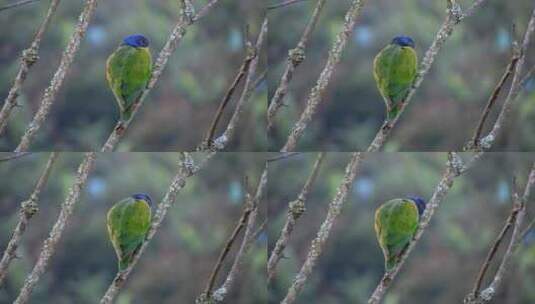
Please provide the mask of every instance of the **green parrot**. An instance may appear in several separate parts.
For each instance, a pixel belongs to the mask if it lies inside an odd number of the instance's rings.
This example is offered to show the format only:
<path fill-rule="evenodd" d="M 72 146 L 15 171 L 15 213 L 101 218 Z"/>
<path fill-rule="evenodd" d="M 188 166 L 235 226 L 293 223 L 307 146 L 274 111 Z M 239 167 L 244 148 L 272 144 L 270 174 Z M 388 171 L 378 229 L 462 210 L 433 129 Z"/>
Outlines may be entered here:
<path fill-rule="evenodd" d="M 122 200 L 115 204 L 107 213 L 107 224 L 109 236 L 118 257 L 118 265 L 119 271 L 122 271 L 130 265 L 133 257 L 144 241 L 147 233 L 150 227 L 151 219 L 151 211 L 152 199 L 146 194 L 141 193 L 135 194 L 131 197 Z"/>
<path fill-rule="evenodd" d="M 152 67 L 152 59 L 150 51 L 148 48 L 149 44 L 149 40 L 142 35 L 136 34 L 125 37 L 123 42 L 108 58 L 106 65 L 106 77 L 110 87 L 113 92 L 118 104 L 120 111 L 120 120 L 125 121 L 129 120 L 132 114 L 134 104 L 141 95 L 143 91 L 146 87 L 151 75 Z"/>
<path fill-rule="evenodd" d="M 385 257 L 385 267 L 387 272 L 391 271 L 398 262 L 415 233 L 419 224 L 419 220 L 425 209 L 426 205 L 425 201 L 418 197 L 411 197 L 404 199 L 394 199 L 387 202 L 382 205 L 376 210 L 375 217 L 375 229 L 378 241 Z"/>
<path fill-rule="evenodd" d="M 398 36 L 393 39 L 391 43 L 381 50 L 374 59 L 373 68 L 374 77 L 379 90 L 385 101 L 387 113 L 387 120 L 390 121 L 396 117 L 401 107 L 416 76 L 417 68 L 417 55 L 414 48 L 414 41 L 409 36 Z"/>

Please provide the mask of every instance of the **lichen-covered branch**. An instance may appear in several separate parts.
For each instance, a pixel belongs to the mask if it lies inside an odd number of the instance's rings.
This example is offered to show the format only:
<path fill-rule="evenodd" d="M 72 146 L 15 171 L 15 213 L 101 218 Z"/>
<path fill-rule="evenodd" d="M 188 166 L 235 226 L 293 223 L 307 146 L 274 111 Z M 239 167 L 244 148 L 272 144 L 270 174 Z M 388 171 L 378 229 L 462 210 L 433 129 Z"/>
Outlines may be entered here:
<path fill-rule="evenodd" d="M 351 159 L 347 165 L 345 170 L 345 174 L 338 188 L 335 196 L 329 205 L 326 217 L 319 229 L 315 238 L 313 239 L 305 261 L 300 269 L 281 304 L 290 304 L 295 302 L 297 296 L 303 287 L 316 264 L 318 259 L 322 253 L 323 248 L 328 239 L 329 235 L 337 217 L 340 213 L 342 208 L 351 189 L 360 164 L 362 160 L 362 154 L 359 152 L 355 152 L 351 154 Z"/>
<path fill-rule="evenodd" d="M 312 170 L 296 200 L 289 202 L 287 218 L 279 237 L 269 257 L 267 265 L 268 285 L 272 280 L 276 273 L 276 267 L 290 238 L 292 232 L 297 221 L 305 211 L 305 203 L 312 186 L 316 179 L 325 156 L 325 152 L 320 152 L 312 168 Z"/>
<path fill-rule="evenodd" d="M 267 36 L 268 24 L 268 20 L 266 16 L 263 20 L 254 48 L 255 56 L 249 65 L 245 82 L 242 91 L 242 93 L 237 103 L 233 114 L 226 127 L 226 128 L 222 134 L 214 140 L 213 144 L 210 149 L 219 151 L 223 149 L 233 136 L 238 124 L 241 114 L 244 109 L 244 105 L 248 102 L 252 95 L 255 88 L 254 82 L 255 84 L 256 71 L 259 60 L 259 54 L 266 36 Z"/>
<path fill-rule="evenodd" d="M 404 100 L 396 117 L 390 120 L 386 120 L 381 127 L 367 150 L 369 152 L 379 151 L 394 127 L 406 107 L 410 102 L 416 91 L 420 86 L 424 78 L 429 71 L 438 53 L 452 33 L 456 25 L 458 25 L 463 19 L 472 15 L 480 5 L 481 5 L 487 0 L 478 0 L 473 3 L 471 7 L 467 9 L 464 13 L 462 12 L 459 4 L 454 0 L 448 0 L 446 17 L 435 37 L 431 45 L 425 53 L 416 76 L 407 95 Z"/>
<path fill-rule="evenodd" d="M 216 290 L 214 292 L 211 298 L 200 299 L 199 304 L 217 303 L 222 302 L 233 287 L 236 278 L 241 266 L 244 262 L 245 257 L 257 235 L 260 230 L 256 228 L 256 223 L 259 209 L 259 205 L 265 193 L 267 184 L 267 167 L 266 165 L 256 188 L 255 194 L 252 200 L 251 213 L 249 217 L 244 235 L 239 249 L 235 257 L 230 270 L 227 274 L 226 278 L 221 286 Z"/>
<path fill-rule="evenodd" d="M 85 185 L 89 174 L 94 164 L 96 155 L 93 151 L 85 154 L 84 159 L 78 168 L 74 183 L 70 188 L 68 196 L 62 204 L 60 213 L 47 239 L 45 240 L 37 261 L 32 271 L 26 279 L 14 304 L 23 304 L 28 303 L 31 293 L 42 275 L 46 270 L 49 263 L 50 259 L 55 252 L 57 246 L 77 202 L 79 198 L 81 191 Z"/>
<path fill-rule="evenodd" d="M 130 274 L 138 262 L 149 243 L 155 235 L 163 222 L 168 210 L 173 204 L 179 192 L 185 187 L 187 179 L 195 174 L 206 165 L 206 164 L 215 154 L 214 152 L 210 152 L 197 166 L 193 161 L 189 153 L 181 153 L 181 155 L 178 166 L 178 170 L 171 182 L 163 199 L 158 205 L 157 209 L 153 217 L 150 228 L 143 244 L 134 256 L 130 265 L 125 269 L 123 271 L 117 272 L 116 276 L 99 302 L 102 304 L 107 304 L 112 303 L 124 285 Z"/>
<path fill-rule="evenodd" d="M 169 59 L 186 33 L 187 28 L 207 14 L 208 12 L 219 0 L 212 0 L 208 3 L 195 15 L 194 14 L 192 6 L 189 0 L 182 0 L 182 7 L 178 21 L 173 28 L 164 46 L 159 53 L 155 63 L 149 80 L 146 87 L 140 96 L 134 103 L 131 117 L 126 121 L 118 121 L 116 125 L 103 146 L 100 152 L 109 152 L 114 150 L 116 145 L 123 136 L 146 98 L 159 79 L 165 68 Z"/>
<path fill-rule="evenodd" d="M 51 0 L 47 12 L 43 21 L 39 27 L 29 48 L 23 51 L 19 68 L 13 84 L 5 100 L 0 113 L 0 136 L 3 134 L 6 128 L 9 117 L 11 115 L 12 111 L 17 105 L 17 98 L 24 82 L 31 67 L 38 59 L 38 55 L 41 41 L 53 15 L 55 13 L 60 0 Z"/>
<path fill-rule="evenodd" d="M 33 3 L 38 1 L 40 0 L 24 0 L 20 1 L 13 3 L 0 7 L 0 11 L 6 10 L 22 6 Z"/>
<path fill-rule="evenodd" d="M 346 14 L 344 20 L 343 28 L 338 34 L 330 50 L 327 61 L 315 85 L 311 90 L 306 101 L 305 108 L 300 117 L 293 127 L 281 152 L 286 152 L 295 150 L 298 141 L 301 137 L 323 99 L 322 98 L 331 80 L 337 66 L 341 59 L 343 51 L 349 39 L 353 32 L 357 19 L 366 0 L 352 0 L 351 5 Z"/>
<path fill-rule="evenodd" d="M 80 43 L 85 34 L 89 24 L 94 14 L 98 0 L 86 0 L 83 10 L 79 17 L 78 22 L 73 33 L 70 38 L 69 42 L 62 55 L 59 66 L 51 80 L 50 84 L 46 89 L 41 100 L 39 107 L 31 122 L 29 124 L 18 146 L 15 150 L 16 152 L 27 151 L 35 135 L 47 118 L 50 110 L 55 100 L 56 96 L 64 81 L 67 73 L 79 49 Z"/>
<path fill-rule="evenodd" d="M 293 77 L 294 72 L 299 65 L 305 60 L 305 52 L 306 46 L 317 23 L 321 12 L 327 0 L 318 0 L 311 17 L 296 47 L 289 51 L 286 65 L 278 86 L 273 96 L 270 101 L 267 114 L 267 129 L 268 131 L 273 128 L 274 119 L 276 114 L 283 104 L 284 98 L 288 90 L 289 85 Z"/>
<path fill-rule="evenodd" d="M 490 132 L 480 140 L 480 145 L 482 149 L 489 149 L 490 147 L 496 139 L 506 120 L 512 108 L 512 105 L 522 88 L 523 72 L 525 68 L 525 60 L 526 56 L 533 32 L 535 31 L 535 7 L 527 26 L 519 52 L 520 56 L 516 65 L 509 91 L 502 106 L 501 111 Z"/>
<path fill-rule="evenodd" d="M 464 173 L 481 157 L 482 153 L 477 153 L 470 159 L 464 163 L 460 156 L 455 153 L 449 153 L 446 167 L 442 176 L 434 191 L 433 195 L 427 204 L 424 212 L 421 217 L 418 228 L 413 238 L 406 249 L 403 253 L 398 264 L 390 271 L 385 273 L 369 299 L 367 304 L 377 304 L 381 303 L 383 297 L 398 273 L 408 258 L 413 249 L 420 239 L 431 220 L 433 215 L 453 185 L 454 179 Z"/>
<path fill-rule="evenodd" d="M 513 193 L 513 207 L 506 223 L 490 250 L 484 263 L 480 271 L 473 290 L 464 300 L 464 304 L 481 304 L 490 303 L 493 299 L 502 283 L 504 277 L 513 257 L 515 248 L 519 245 L 522 239 L 522 227 L 526 213 L 526 204 L 532 188 L 535 184 L 535 163 L 533 163 L 532 168 L 529 174 L 523 193 Z M 489 266 L 496 254 L 499 245 L 503 239 L 506 232 L 512 227 L 513 231 L 508 246 L 503 256 L 498 269 L 492 281 L 487 288 L 480 292 L 480 290 L 484 276 Z"/>
<path fill-rule="evenodd" d="M 9 155 L 5 157 L 1 157 L 0 160 L 0 162 L 4 162 L 21 158 L 22 157 L 26 156 L 31 154 L 31 152 L 17 152 L 15 153 L 9 153 Z"/>
<path fill-rule="evenodd" d="M 38 204 L 39 196 L 47 181 L 53 166 L 58 156 L 58 152 L 52 152 L 48 159 L 44 169 L 40 176 L 34 189 L 29 198 L 21 203 L 21 207 L 19 211 L 19 220 L 12 234 L 12 236 L 5 250 L 2 258 L 0 262 L 0 285 L 1 287 L 7 275 L 10 262 L 16 257 L 16 251 L 23 235 L 30 220 L 38 211 Z"/>

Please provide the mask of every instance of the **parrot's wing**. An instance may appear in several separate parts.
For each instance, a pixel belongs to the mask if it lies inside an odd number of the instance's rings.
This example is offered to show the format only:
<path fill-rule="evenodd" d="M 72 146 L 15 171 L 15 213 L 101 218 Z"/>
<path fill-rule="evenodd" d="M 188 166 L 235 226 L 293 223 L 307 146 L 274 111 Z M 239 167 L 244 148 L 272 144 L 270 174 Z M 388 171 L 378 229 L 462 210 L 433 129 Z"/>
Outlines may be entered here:
<path fill-rule="evenodd" d="M 151 74 L 152 66 L 152 60 L 150 52 L 147 48 L 131 48 L 126 58 L 122 73 L 123 73 L 123 81 L 121 84 L 121 93 L 125 103 L 124 113 L 125 112 L 127 119 L 130 115 L 131 109 L 135 101 L 139 98 L 146 86 Z"/>
<path fill-rule="evenodd" d="M 127 206 L 129 199 L 125 199 L 115 204 L 108 212 L 107 215 L 107 226 L 110 239 L 118 257 L 122 255 L 121 237 L 123 228 L 122 221 L 124 211 Z"/>
<path fill-rule="evenodd" d="M 416 204 L 409 200 L 397 200 L 397 203 L 393 206 L 390 218 L 389 219 L 389 228 L 388 235 L 386 238 L 386 245 L 390 254 L 394 256 L 399 256 L 406 247 L 412 238 L 417 228 L 419 217 Z"/>
<path fill-rule="evenodd" d="M 405 97 L 416 75 L 417 63 L 417 58 L 415 50 L 409 47 L 400 47 L 392 58 L 392 62 L 390 72 L 390 80 L 388 84 L 388 88 L 389 96 L 393 103 L 401 102 Z"/>
<path fill-rule="evenodd" d="M 390 99 L 388 90 L 389 86 L 390 78 L 391 67 L 393 62 L 393 59 L 397 51 L 398 47 L 394 45 L 389 44 L 378 53 L 374 60 L 374 73 L 373 73 L 379 90 L 381 94 L 385 99 Z"/>
<path fill-rule="evenodd" d="M 132 257 L 142 244 L 146 236 L 146 234 L 150 226 L 151 212 L 150 208 L 145 201 L 130 199 L 123 213 L 121 220 L 121 225 L 122 229 L 119 237 L 120 241 L 121 256 L 120 258 L 121 262 L 120 264 L 122 269 L 129 265 Z"/>

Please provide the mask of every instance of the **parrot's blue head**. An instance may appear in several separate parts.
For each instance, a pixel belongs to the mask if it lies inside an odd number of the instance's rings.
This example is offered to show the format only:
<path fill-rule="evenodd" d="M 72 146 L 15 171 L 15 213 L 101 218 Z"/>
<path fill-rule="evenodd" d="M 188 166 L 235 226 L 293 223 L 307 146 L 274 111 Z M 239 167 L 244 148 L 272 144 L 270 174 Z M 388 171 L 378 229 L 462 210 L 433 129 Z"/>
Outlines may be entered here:
<path fill-rule="evenodd" d="M 152 200 L 148 194 L 144 193 L 137 193 L 133 195 L 132 194 L 132 198 L 134 198 L 136 200 L 143 200 L 147 202 L 149 206 L 152 206 Z"/>
<path fill-rule="evenodd" d="M 394 44 L 404 47 L 409 47 L 414 48 L 415 46 L 414 40 L 410 37 L 408 36 L 398 36 L 394 38 L 393 39 L 391 43 Z"/>
<path fill-rule="evenodd" d="M 140 34 L 133 34 L 135 35 L 130 35 L 124 38 L 123 40 L 123 44 L 137 48 L 142 47 L 148 47 L 149 45 L 149 39 L 144 36 Z"/>
<path fill-rule="evenodd" d="M 409 196 L 408 199 L 412 200 L 416 205 L 418 209 L 419 216 L 421 216 L 423 213 L 426 207 L 426 203 L 425 200 L 420 197 L 416 196 Z"/>

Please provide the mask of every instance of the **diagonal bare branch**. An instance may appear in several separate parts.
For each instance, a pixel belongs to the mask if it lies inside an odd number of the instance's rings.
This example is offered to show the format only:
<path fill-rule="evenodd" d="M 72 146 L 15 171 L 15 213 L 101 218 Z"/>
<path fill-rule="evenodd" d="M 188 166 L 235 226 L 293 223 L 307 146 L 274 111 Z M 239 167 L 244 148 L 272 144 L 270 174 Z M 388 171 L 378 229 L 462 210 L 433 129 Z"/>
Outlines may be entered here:
<path fill-rule="evenodd" d="M 8 4 L 4 6 L 0 7 L 0 11 L 6 10 L 22 6 L 33 3 L 38 1 L 40 0 L 24 0 L 9 4 Z"/>
<path fill-rule="evenodd" d="M 98 0 L 86 0 L 84 7 L 79 17 L 74 33 L 72 34 L 68 44 L 63 52 L 60 62 L 60 64 L 50 82 L 50 84 L 45 90 L 38 109 L 32 120 L 29 124 L 19 144 L 15 150 L 15 152 L 20 152 L 27 151 L 35 135 L 39 130 L 41 126 L 46 120 L 57 94 L 63 83 L 66 75 L 69 70 L 74 58 L 78 51 L 82 38 L 84 37 L 89 24 L 95 12 Z"/>
<path fill-rule="evenodd" d="M 17 98 L 23 84 L 32 65 L 38 60 L 38 56 L 41 40 L 59 4 L 60 0 L 51 0 L 47 12 L 43 21 L 39 27 L 29 48 L 23 51 L 19 68 L 13 84 L 5 100 L 0 113 L 0 136 L 3 134 L 6 128 L 9 117 L 11 115 L 12 111 L 17 105 Z"/>
<path fill-rule="evenodd" d="M 29 198 L 21 203 L 21 207 L 19 211 L 19 220 L 12 234 L 12 236 L 5 250 L 2 258 L 0 262 L 0 285 L 1 287 L 7 275 L 8 268 L 11 262 L 16 256 L 16 251 L 19 245 L 23 235 L 30 220 L 38 211 L 38 206 L 39 196 L 47 181 L 54 164 L 58 156 L 58 152 L 52 152 L 49 157 L 44 169 L 40 176 L 34 189 Z"/>
<path fill-rule="evenodd" d="M 336 67 L 341 60 L 342 55 L 349 38 L 353 32 L 357 19 L 366 0 L 352 0 L 350 7 L 347 12 L 344 19 L 345 21 L 342 29 L 338 34 L 332 46 L 326 63 L 315 85 L 311 90 L 307 98 L 305 107 L 300 117 L 293 127 L 281 152 L 295 151 L 298 140 L 300 139 L 309 123 L 311 121 L 323 99 L 322 97 L 326 90 L 330 82 L 335 71 Z"/>

